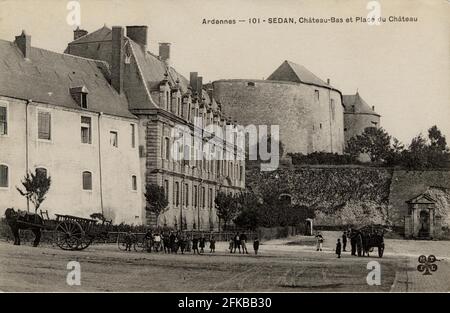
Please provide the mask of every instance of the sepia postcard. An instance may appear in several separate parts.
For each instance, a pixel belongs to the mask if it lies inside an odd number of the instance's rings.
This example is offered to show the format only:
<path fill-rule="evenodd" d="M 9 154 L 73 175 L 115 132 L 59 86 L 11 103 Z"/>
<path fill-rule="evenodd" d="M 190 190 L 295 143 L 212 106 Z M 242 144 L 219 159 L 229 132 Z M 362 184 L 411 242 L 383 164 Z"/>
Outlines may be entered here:
<path fill-rule="evenodd" d="M 395 293 L 450 292 L 450 76 L 450 2 L 445 0 L 284 0 L 108 0 L 0 0 L 0 291 L 9 293 L 36 292 L 143 292 L 169 296 L 168 303 L 175 310 L 217 311 L 222 310 L 271 310 L 306 293 Z"/>

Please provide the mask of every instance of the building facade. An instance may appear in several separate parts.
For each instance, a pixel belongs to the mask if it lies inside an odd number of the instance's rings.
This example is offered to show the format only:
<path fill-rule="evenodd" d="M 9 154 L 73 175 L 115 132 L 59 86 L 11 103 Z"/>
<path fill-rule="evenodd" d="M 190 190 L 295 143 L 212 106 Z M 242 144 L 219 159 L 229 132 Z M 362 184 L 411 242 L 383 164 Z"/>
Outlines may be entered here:
<path fill-rule="evenodd" d="M 297 152 L 308 154 L 317 151 L 322 151 L 342 154 L 344 147 L 344 137 L 343 133 L 344 125 L 343 114 L 344 108 L 340 91 L 334 88 L 328 83 L 324 82 L 302 66 L 285 60 L 266 80 L 221 80 L 213 82 L 215 98 L 223 104 L 225 114 L 229 115 L 239 123 L 246 126 L 251 124 L 260 125 L 280 125 L 280 139 L 284 146 L 284 153 Z"/>
<path fill-rule="evenodd" d="M 56 213 L 88 217 L 93 213 L 103 213 L 106 218 L 118 223 L 140 224 L 143 217 L 141 179 L 137 135 L 138 119 L 128 111 L 126 99 L 118 94 L 109 84 L 103 73 L 106 73 L 106 65 L 102 62 L 52 52 L 31 47 L 31 37 L 23 33 L 13 42 L 0 40 L 0 90 L 0 210 L 10 208 L 35 210 L 17 190 L 27 172 L 42 171 L 51 177 L 52 183 L 41 209 L 48 210 L 50 216 Z"/>
<path fill-rule="evenodd" d="M 203 79 L 195 72 L 191 72 L 189 80 L 178 73 L 170 64 L 170 43 L 161 43 L 159 47 L 159 56 L 147 51 L 147 26 L 126 26 L 126 36 L 124 27 L 103 28 L 91 33 L 79 29 L 74 32 L 74 39 L 64 52 L 75 55 L 100 60 L 110 64 L 111 76 L 111 84 L 119 94 L 127 96 L 130 112 L 139 118 L 139 151 L 141 171 L 143 176 L 141 189 L 145 190 L 145 185 L 151 183 L 164 187 L 169 204 L 168 209 L 156 220 L 154 215 L 147 213 L 145 223 L 173 226 L 185 229 L 217 229 L 219 223 L 215 210 L 215 198 L 218 192 L 239 193 L 245 186 L 245 161 L 237 156 L 242 154 L 234 139 L 228 140 L 219 134 L 234 124 L 222 112 L 222 106 L 215 100 L 211 86 L 203 86 Z M 142 208 L 146 206 L 145 199 L 142 199 Z M 215 128 L 223 131 L 214 132 Z M 229 157 L 224 160 L 224 154 Z"/>

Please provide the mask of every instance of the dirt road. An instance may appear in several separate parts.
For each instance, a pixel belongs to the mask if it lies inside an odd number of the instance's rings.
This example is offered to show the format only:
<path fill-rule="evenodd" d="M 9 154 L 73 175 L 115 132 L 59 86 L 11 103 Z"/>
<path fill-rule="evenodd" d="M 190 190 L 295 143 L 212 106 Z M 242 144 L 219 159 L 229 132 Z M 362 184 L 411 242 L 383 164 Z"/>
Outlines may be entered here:
<path fill-rule="evenodd" d="M 115 245 L 94 245 L 81 252 L 65 251 L 46 245 L 35 248 L 28 246 L 14 246 L 10 243 L 0 242 L 0 291 L 185 291 L 189 292 L 200 291 L 274 291 L 289 292 L 296 291 L 390 291 L 396 274 L 404 263 L 404 257 L 388 256 L 381 259 L 376 257 L 366 258 L 351 257 L 347 252 L 340 260 L 330 251 L 318 252 L 292 248 L 286 251 L 267 245 L 262 246 L 260 255 L 243 255 L 226 253 L 226 244 L 219 243 L 216 254 L 192 255 L 171 255 L 159 253 L 127 252 L 119 251 Z M 381 286 L 370 286 L 365 282 L 368 273 L 367 264 L 371 260 L 379 261 L 382 268 Z M 67 263 L 71 261 L 78 261 L 81 267 L 81 286 L 70 286 L 65 282 L 68 272 Z"/>

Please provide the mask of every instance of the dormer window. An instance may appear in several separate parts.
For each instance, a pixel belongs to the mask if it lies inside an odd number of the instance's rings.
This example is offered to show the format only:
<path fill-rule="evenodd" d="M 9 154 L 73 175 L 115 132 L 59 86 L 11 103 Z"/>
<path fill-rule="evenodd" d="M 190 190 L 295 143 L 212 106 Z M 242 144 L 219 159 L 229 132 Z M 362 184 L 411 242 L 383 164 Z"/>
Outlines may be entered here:
<path fill-rule="evenodd" d="M 88 90 L 85 86 L 82 86 L 78 87 L 70 88 L 70 93 L 75 102 L 79 105 L 78 106 L 84 109 L 87 109 L 88 107 Z"/>

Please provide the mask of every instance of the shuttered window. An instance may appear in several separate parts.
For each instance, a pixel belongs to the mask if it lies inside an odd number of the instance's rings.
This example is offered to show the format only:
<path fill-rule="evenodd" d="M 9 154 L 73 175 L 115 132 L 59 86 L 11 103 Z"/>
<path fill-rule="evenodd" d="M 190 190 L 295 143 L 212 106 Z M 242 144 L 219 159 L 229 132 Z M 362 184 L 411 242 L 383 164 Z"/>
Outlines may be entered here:
<path fill-rule="evenodd" d="M 0 135 L 7 135 L 8 133 L 7 114 L 7 107 L 5 106 L 0 106 Z"/>
<path fill-rule="evenodd" d="M 38 138 L 40 139 L 47 140 L 51 140 L 51 116 L 50 112 L 38 112 Z"/>
<path fill-rule="evenodd" d="M 91 144 L 92 140 L 91 131 L 91 118 L 89 117 L 81 117 L 81 142 L 87 144 Z"/>
<path fill-rule="evenodd" d="M 92 174 L 93 173 L 86 171 L 82 173 L 82 178 L 83 190 L 92 190 Z"/>
<path fill-rule="evenodd" d="M 134 124 L 130 124 L 131 130 L 131 147 L 134 148 L 135 148 L 136 143 L 135 142 L 135 126 Z"/>
<path fill-rule="evenodd" d="M 7 188 L 9 185 L 9 181 L 8 183 L 9 178 L 8 177 L 8 166 L 0 164 L 0 187 Z"/>
<path fill-rule="evenodd" d="M 111 131 L 110 134 L 110 142 L 111 146 L 116 147 L 118 147 L 118 133 L 115 131 Z"/>

